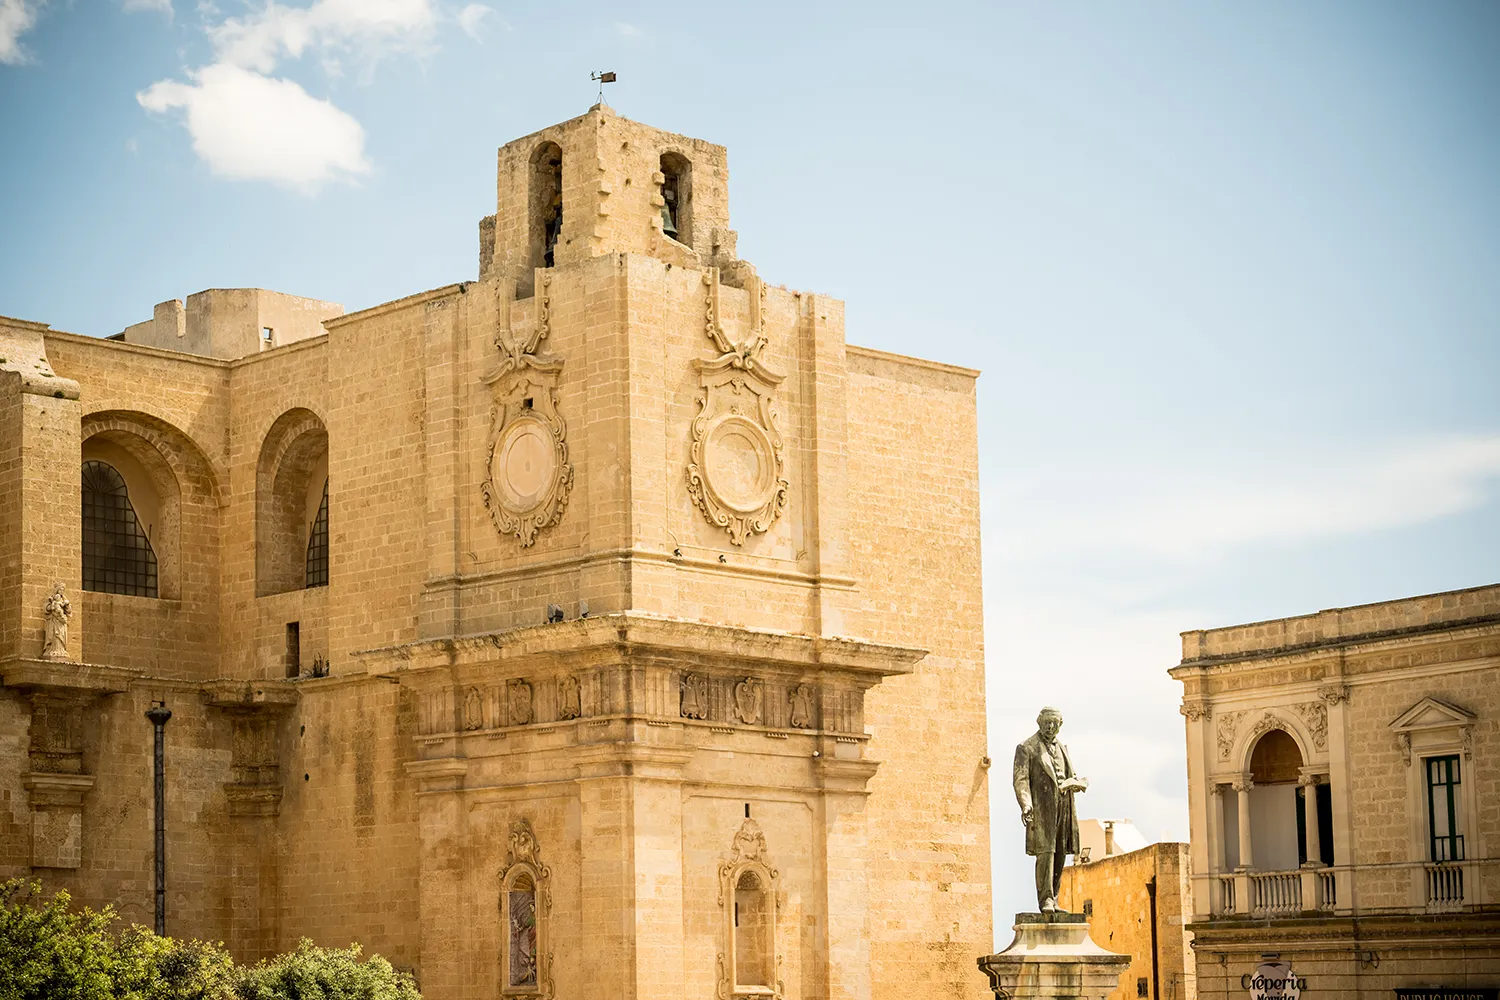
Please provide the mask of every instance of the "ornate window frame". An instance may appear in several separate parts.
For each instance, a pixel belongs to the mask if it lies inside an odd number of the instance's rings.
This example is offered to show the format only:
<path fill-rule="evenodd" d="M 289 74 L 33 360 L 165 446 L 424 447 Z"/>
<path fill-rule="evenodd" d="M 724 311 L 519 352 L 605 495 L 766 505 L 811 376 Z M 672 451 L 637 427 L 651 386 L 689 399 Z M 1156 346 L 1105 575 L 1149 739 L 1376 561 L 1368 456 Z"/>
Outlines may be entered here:
<path fill-rule="evenodd" d="M 779 872 L 766 860 L 766 841 L 763 831 L 753 819 L 747 817 L 736 834 L 729 859 L 719 866 L 719 904 L 724 913 L 723 950 L 718 954 L 719 976 L 717 1000 L 738 1000 L 743 997 L 761 1000 L 782 1000 L 784 989 L 780 976 L 781 957 L 777 945 L 777 928 L 779 917 L 777 903 Z M 738 977 L 735 892 L 743 876 L 749 872 L 755 877 L 766 899 L 767 911 L 765 951 L 767 965 L 764 984 L 739 984 Z"/>
<path fill-rule="evenodd" d="M 553 996 L 554 988 L 551 972 L 552 954 L 550 938 L 550 916 L 552 901 L 550 867 L 541 861 L 534 832 L 529 822 L 523 817 L 512 824 L 506 863 L 499 876 L 500 948 L 499 971 L 502 996 L 512 998 L 544 998 Z M 510 896 L 512 888 L 523 876 L 530 880 L 534 897 L 534 916 L 536 928 L 536 973 L 534 983 L 511 985 L 511 925 Z"/>
<path fill-rule="evenodd" d="M 1424 866 L 1431 864 L 1426 773 L 1426 760 L 1433 757 L 1459 756 L 1462 773 L 1459 789 L 1462 814 L 1459 825 L 1465 842 L 1466 858 L 1482 858 L 1488 856 L 1477 816 L 1476 782 L 1472 780 L 1473 738 L 1476 716 L 1457 706 L 1432 697 L 1424 697 L 1389 724 L 1403 759 L 1407 787 L 1408 841 L 1408 861 L 1420 865 L 1413 870 L 1412 905 L 1424 908 L 1428 906 Z M 1467 870 L 1463 879 L 1465 904 L 1483 902 L 1481 880 Z M 1467 861 L 1444 862 L 1465 870 L 1471 867 Z"/>

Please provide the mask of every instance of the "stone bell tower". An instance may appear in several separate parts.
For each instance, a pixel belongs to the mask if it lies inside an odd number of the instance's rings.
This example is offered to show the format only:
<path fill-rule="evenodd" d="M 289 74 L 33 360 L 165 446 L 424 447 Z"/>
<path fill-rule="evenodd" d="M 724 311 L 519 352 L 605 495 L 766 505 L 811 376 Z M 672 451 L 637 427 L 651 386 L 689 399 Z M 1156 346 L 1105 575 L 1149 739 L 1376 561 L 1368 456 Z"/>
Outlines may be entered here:
<path fill-rule="evenodd" d="M 724 148 L 637 124 L 601 106 L 499 149 L 496 214 L 481 223 L 481 276 L 441 307 L 425 305 L 429 381 L 426 455 L 433 471 L 418 641 L 358 651 L 367 672 L 399 683 L 412 699 L 419 839 L 422 985 L 431 996 L 758 997 L 877 997 L 943 981 L 958 995 L 981 993 L 970 955 L 989 950 L 978 571 L 971 372 L 847 347 L 840 301 L 769 285 L 734 254 Z M 912 837 L 944 844 L 950 872 L 890 859 Z M 923 591 L 909 567 L 926 561 L 945 578 L 942 595 Z M 924 812 L 909 807 L 935 788 L 963 803 Z M 924 965 L 935 941 L 955 954 L 948 973 Z M 919 744 L 937 755 L 924 763 L 902 757 Z"/>

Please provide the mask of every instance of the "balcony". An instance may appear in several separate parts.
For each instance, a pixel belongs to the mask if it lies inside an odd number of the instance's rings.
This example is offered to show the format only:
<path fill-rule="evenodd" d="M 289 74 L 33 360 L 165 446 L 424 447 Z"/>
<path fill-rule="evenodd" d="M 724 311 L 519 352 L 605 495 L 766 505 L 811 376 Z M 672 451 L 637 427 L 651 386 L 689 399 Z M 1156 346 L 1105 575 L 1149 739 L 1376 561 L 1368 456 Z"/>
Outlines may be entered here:
<path fill-rule="evenodd" d="M 1193 878 L 1206 884 L 1212 916 L 1270 918 L 1340 913 L 1463 912 L 1480 904 L 1480 870 L 1491 871 L 1487 878 L 1493 880 L 1500 859 L 1402 863 L 1360 866 L 1316 866 L 1290 870 L 1217 872 Z"/>

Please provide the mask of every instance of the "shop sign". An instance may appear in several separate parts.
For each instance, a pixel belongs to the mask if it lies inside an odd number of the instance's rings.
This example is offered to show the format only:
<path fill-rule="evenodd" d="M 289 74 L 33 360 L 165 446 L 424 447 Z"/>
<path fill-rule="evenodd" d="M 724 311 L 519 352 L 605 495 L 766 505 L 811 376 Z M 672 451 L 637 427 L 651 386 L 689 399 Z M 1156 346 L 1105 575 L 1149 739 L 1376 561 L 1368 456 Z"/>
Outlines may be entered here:
<path fill-rule="evenodd" d="M 1249 992 L 1250 1000 L 1299 1000 L 1302 991 L 1308 988 L 1306 979 L 1295 975 L 1287 962 L 1266 962 L 1259 965 L 1254 973 L 1246 974 L 1241 977 L 1241 986 Z"/>
<path fill-rule="evenodd" d="M 1438 987 L 1398 988 L 1394 990 L 1397 1000 L 1500 1000 L 1500 988 L 1488 987 Z"/>

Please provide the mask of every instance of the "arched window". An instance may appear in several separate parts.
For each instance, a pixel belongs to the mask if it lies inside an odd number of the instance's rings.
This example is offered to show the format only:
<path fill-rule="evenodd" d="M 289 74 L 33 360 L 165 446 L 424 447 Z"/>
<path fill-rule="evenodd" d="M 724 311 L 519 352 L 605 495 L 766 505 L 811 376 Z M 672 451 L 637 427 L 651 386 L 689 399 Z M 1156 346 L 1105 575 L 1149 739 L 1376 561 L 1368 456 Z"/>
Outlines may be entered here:
<path fill-rule="evenodd" d="M 509 946 L 506 979 L 506 987 L 515 989 L 534 988 L 537 984 L 538 971 L 537 954 L 538 934 L 535 885 L 529 874 L 521 872 L 514 877 L 507 888 L 507 905 Z"/>
<path fill-rule="evenodd" d="M 500 875 L 500 904 L 502 952 L 500 958 L 501 994 L 514 1000 L 555 996 L 549 967 L 550 957 L 547 922 L 551 907 L 550 868 L 541 861 L 534 832 L 527 819 L 519 819 L 511 825 L 507 863 Z"/>
<path fill-rule="evenodd" d="M 329 562 L 328 536 L 328 482 L 324 480 L 322 495 L 310 532 L 306 553 L 306 587 L 310 588 L 328 585 Z"/>
<path fill-rule="evenodd" d="M 553 267 L 555 262 L 555 249 L 561 237 L 563 219 L 562 150 L 555 142 L 544 142 L 533 154 L 531 162 L 532 172 L 529 198 L 530 204 L 532 263 L 534 267 Z"/>
<path fill-rule="evenodd" d="M 662 227 L 665 234 L 680 243 L 692 246 L 691 162 L 679 154 L 670 152 L 662 154 L 660 161 L 660 171 L 663 177 L 661 191 L 663 201 L 662 212 Z"/>
<path fill-rule="evenodd" d="M 736 987 L 770 987 L 772 970 L 767 949 L 770 945 L 770 923 L 772 906 L 766 888 L 755 871 L 747 870 L 741 873 L 735 887 L 734 896 L 734 946 Z"/>
<path fill-rule="evenodd" d="M 158 594 L 158 569 L 156 556 L 131 504 L 125 479 L 112 465 L 92 459 L 81 466 L 83 590 L 156 598 Z"/>

